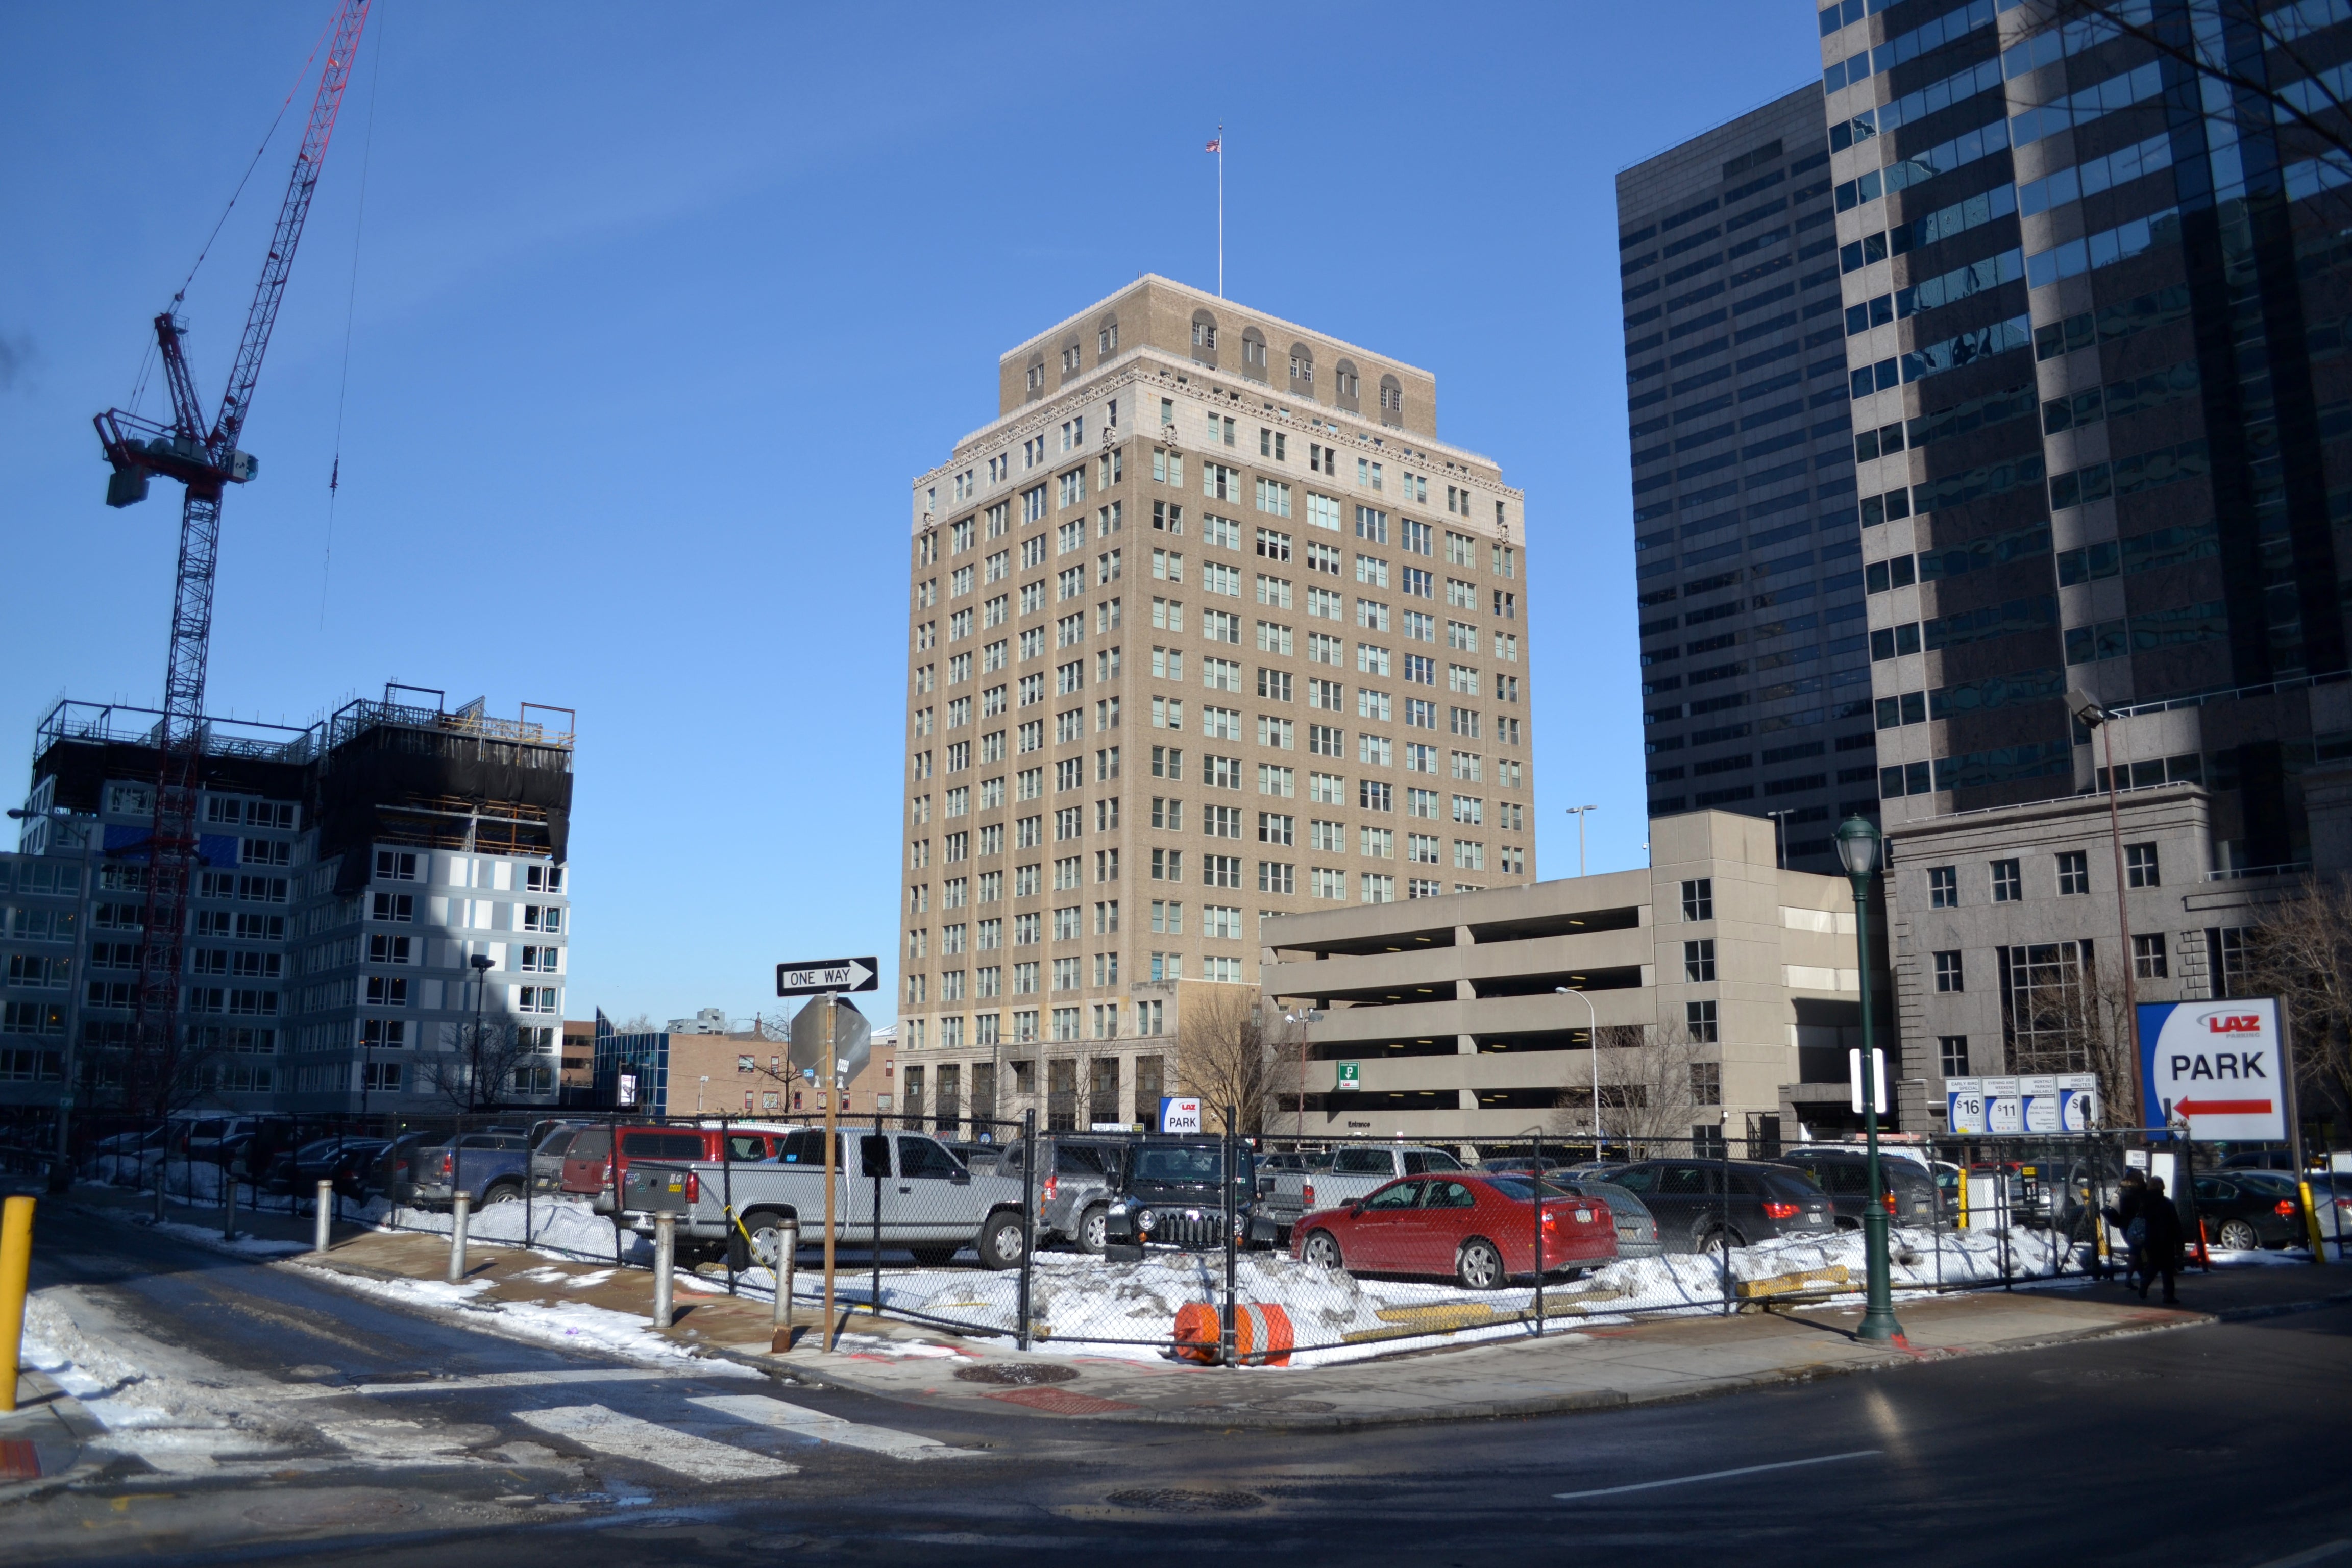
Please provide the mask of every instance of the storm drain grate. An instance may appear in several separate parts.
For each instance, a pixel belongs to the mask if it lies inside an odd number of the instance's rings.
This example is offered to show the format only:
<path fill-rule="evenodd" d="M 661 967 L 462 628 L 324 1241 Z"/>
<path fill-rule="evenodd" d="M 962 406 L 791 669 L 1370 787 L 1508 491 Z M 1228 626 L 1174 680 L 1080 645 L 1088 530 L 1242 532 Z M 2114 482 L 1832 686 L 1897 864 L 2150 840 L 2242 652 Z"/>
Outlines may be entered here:
<path fill-rule="evenodd" d="M 1027 1386 L 1070 1382 L 1078 1376 L 1075 1368 L 1040 1363 L 989 1363 L 960 1367 L 953 1374 L 958 1381 L 1011 1386 Z"/>
<path fill-rule="evenodd" d="M 1152 1511 L 1208 1514 L 1245 1511 L 1264 1507 L 1266 1500 L 1249 1491 L 1222 1491 L 1170 1488 L 1128 1489 L 1108 1494 L 1106 1500 L 1114 1506 Z"/>

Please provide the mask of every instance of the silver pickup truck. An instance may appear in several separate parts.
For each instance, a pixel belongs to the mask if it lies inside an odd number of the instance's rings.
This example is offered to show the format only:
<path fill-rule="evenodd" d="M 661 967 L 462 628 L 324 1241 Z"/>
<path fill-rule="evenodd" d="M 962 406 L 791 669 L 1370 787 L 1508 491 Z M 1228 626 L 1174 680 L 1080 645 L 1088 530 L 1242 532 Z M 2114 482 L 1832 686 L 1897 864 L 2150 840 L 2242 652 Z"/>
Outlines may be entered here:
<path fill-rule="evenodd" d="M 1341 1205 L 1402 1176 L 1463 1170 L 1462 1163 L 1447 1151 L 1432 1147 L 1390 1143 L 1342 1145 L 1331 1151 L 1328 1164 L 1320 1169 L 1287 1170 L 1278 1173 L 1262 1207 L 1262 1223 L 1270 1220 L 1276 1245 L 1286 1245 L 1291 1227 L 1303 1213 Z"/>
<path fill-rule="evenodd" d="M 939 1141 L 915 1132 L 837 1131 L 833 1208 L 836 1243 L 856 1246 L 878 1237 L 884 1249 L 908 1249 L 923 1267 L 942 1267 L 967 1246 L 976 1249 L 983 1265 L 995 1269 L 1019 1266 L 1024 1247 L 1022 1181 L 1013 1177 L 972 1173 Z M 821 1129 L 793 1131 L 776 1142 L 777 1158 L 760 1162 L 645 1162 L 646 1166 L 688 1174 L 686 1207 L 677 1227 L 681 1237 L 727 1243 L 736 1268 L 773 1265 L 785 1222 L 795 1224 L 804 1243 L 821 1243 L 826 1205 Z M 652 1217 L 645 1212 L 625 1211 L 621 1222 L 633 1229 L 651 1231 Z M 740 1226 L 729 1224 L 730 1196 Z"/>

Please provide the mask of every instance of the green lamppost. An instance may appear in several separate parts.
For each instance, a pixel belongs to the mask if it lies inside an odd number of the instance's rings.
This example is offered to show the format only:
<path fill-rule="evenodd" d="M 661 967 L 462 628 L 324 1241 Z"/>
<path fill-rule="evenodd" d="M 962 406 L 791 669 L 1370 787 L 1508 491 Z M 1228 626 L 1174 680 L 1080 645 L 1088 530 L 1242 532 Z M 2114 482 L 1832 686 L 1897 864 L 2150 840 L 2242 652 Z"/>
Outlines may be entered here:
<path fill-rule="evenodd" d="M 1859 1338 L 1875 1341 L 1902 1341 L 1905 1333 L 1891 1307 L 1888 1222 L 1878 1147 L 1877 1087 L 1880 1080 L 1874 1047 L 1870 969 L 1868 897 L 1870 882 L 1878 870 L 1882 843 L 1878 830 L 1867 820 L 1856 815 L 1843 822 L 1835 835 L 1838 853 L 1851 880 L 1855 901 L 1862 1030 L 1862 1098 L 1866 1140 L 1867 1200 L 1864 1216 L 1867 1288 L 1866 1309 L 1858 1329 Z"/>

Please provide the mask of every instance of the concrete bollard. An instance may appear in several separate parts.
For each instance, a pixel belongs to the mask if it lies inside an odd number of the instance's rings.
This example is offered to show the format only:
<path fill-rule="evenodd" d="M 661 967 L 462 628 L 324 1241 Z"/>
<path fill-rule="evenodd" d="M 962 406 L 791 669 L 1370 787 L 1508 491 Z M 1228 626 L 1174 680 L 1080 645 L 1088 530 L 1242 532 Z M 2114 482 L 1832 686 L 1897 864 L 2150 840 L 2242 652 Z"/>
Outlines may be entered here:
<path fill-rule="evenodd" d="M 653 1327 L 666 1329 L 672 1325 L 674 1299 L 675 1215 L 668 1213 L 656 1214 L 655 1291 Z"/>
<path fill-rule="evenodd" d="M 455 1195 L 453 1205 L 453 1223 L 447 1279 L 452 1284 L 461 1283 L 467 1271 L 467 1247 L 470 1202 L 468 1194 L 461 1192 Z"/>
<path fill-rule="evenodd" d="M 316 1184 L 314 1208 L 314 1251 L 324 1253 L 330 1249 L 331 1223 L 333 1215 L 334 1190 L 332 1181 L 322 1179 Z"/>
<path fill-rule="evenodd" d="M 778 1254 L 772 1271 L 775 1281 L 775 1297 L 772 1313 L 772 1352 L 780 1352 L 791 1349 L 792 1303 L 798 1243 L 796 1221 L 785 1220 L 778 1234 Z"/>
<path fill-rule="evenodd" d="M 226 1167 L 223 1165 L 221 1173 L 223 1239 L 233 1242 L 236 1238 L 236 1184 Z"/>
<path fill-rule="evenodd" d="M 166 1221 L 167 1170 L 164 1163 L 159 1160 L 156 1169 L 156 1179 L 154 1197 L 153 1223 L 159 1226 Z"/>

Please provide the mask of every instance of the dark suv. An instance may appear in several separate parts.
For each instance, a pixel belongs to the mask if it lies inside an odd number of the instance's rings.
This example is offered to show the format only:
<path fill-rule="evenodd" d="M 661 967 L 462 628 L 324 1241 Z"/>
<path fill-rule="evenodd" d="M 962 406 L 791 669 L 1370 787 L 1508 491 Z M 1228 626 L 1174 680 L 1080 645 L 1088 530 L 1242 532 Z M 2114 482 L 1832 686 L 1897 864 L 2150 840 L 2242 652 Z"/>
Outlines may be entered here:
<path fill-rule="evenodd" d="M 1867 1155 L 1863 1149 L 1811 1148 L 1785 1152 L 1780 1162 L 1806 1171 L 1830 1196 L 1839 1228 L 1859 1230 L 1868 1205 Z M 1894 1199 L 1887 1212 L 1894 1224 L 1921 1226 L 1952 1223 L 1953 1215 L 1939 1213 L 1940 1206 L 1932 1176 L 1912 1160 L 1882 1152 L 1880 1159 L 1882 1191 Z"/>
<path fill-rule="evenodd" d="M 1790 1165 L 1758 1162 L 1666 1159 L 1641 1163 L 1609 1173 L 1605 1180 L 1634 1194 L 1654 1216 L 1659 1241 L 1666 1252 L 1705 1252 L 1782 1237 L 1829 1237 L 1835 1231 L 1831 1199 L 1807 1173 Z"/>
<path fill-rule="evenodd" d="M 1220 1186 L 1226 1152 L 1220 1140 L 1142 1139 L 1129 1145 L 1127 1160 L 1113 1178 L 1105 1221 L 1106 1254 L 1115 1258 L 1138 1259 L 1143 1244 L 1172 1245 L 1191 1250 L 1221 1249 L 1224 1244 L 1224 1197 Z M 1244 1144 L 1234 1144 L 1231 1172 L 1234 1239 L 1242 1244 L 1250 1241 L 1256 1201 L 1255 1157 Z"/>

